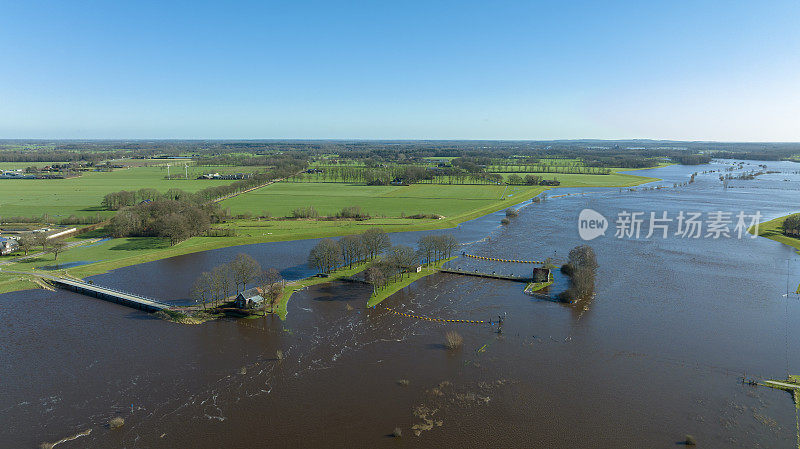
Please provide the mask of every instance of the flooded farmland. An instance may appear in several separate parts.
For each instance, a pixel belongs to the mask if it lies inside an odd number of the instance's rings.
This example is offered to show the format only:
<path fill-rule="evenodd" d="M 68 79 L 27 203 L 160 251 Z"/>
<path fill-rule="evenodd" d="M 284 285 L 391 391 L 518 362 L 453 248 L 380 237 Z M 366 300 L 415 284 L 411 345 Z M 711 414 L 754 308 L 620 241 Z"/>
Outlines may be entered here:
<path fill-rule="evenodd" d="M 578 213 L 589 207 L 612 221 L 607 234 L 592 241 L 599 264 L 595 297 L 570 306 L 523 293 L 524 284 L 441 273 L 426 277 L 381 304 L 410 315 L 448 319 L 493 320 L 505 316 L 501 333 L 496 325 L 434 322 L 393 314 L 381 306 L 366 310 L 370 286 L 349 283 L 322 284 L 293 294 L 287 319 L 225 319 L 191 327 L 170 323 L 141 312 L 66 291 L 29 291 L 0 295 L 0 372 L 4 393 L 0 398 L 1 447 L 36 447 L 93 428 L 92 432 L 57 447 L 171 448 L 176 447 L 488 447 L 673 447 L 690 433 L 705 447 L 791 447 L 796 445 L 796 411 L 790 394 L 742 384 L 741 377 L 781 378 L 800 372 L 800 304 L 793 292 L 800 281 L 800 262 L 793 249 L 768 239 L 652 237 L 614 238 L 614 220 L 623 212 L 665 213 L 675 218 L 680 211 L 761 213 L 763 221 L 800 210 L 800 164 L 765 162 L 775 173 L 733 182 L 724 190 L 718 175 L 730 165 L 672 166 L 637 172 L 664 180 L 634 189 L 556 189 L 549 195 L 575 194 L 522 205 L 519 217 L 500 227 L 501 212 L 449 229 L 463 244 L 465 253 L 506 259 L 565 260 L 569 249 L 583 243 L 577 232 Z M 313 274 L 304 262 L 314 240 L 228 248 L 161 260 L 91 277 L 96 283 L 180 304 L 188 303 L 188 286 L 198 273 L 243 251 L 292 280 Z M 460 269 L 526 275 L 532 266 L 461 258 L 450 263 Z M 453 329 L 463 336 L 463 345 L 456 351 L 445 349 L 445 333 Z M 413 244 L 422 233 L 392 234 L 393 243 Z M 114 431 L 105 428 L 111 417 L 124 417 L 126 425 Z M 700 172 L 693 183 L 681 187 L 694 171 Z M 402 438 L 391 436 L 395 428 L 402 430 Z"/>

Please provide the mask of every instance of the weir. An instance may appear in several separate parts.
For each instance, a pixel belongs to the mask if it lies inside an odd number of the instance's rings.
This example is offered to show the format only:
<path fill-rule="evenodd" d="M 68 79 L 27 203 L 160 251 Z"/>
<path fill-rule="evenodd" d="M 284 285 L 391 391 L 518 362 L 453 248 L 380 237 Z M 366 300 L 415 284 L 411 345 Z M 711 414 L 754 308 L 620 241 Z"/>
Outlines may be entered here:
<path fill-rule="evenodd" d="M 469 271 L 453 269 L 447 269 L 443 268 L 438 271 L 445 273 L 458 274 L 463 275 L 497 279 L 506 280 L 517 282 L 529 283 L 533 282 L 533 278 L 520 276 L 504 275 L 492 273 L 488 273 L 473 271 Z"/>

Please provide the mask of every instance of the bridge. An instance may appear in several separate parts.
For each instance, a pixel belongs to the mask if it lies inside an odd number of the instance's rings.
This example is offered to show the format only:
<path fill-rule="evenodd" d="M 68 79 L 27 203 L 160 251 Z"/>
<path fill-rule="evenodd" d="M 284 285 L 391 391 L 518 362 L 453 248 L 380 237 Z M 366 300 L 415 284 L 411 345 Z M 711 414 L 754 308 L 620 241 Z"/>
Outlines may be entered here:
<path fill-rule="evenodd" d="M 156 312 L 172 308 L 170 304 L 138 295 L 121 291 L 114 289 L 79 280 L 60 277 L 39 273 L 3 270 L 6 273 L 13 273 L 34 276 L 48 281 L 56 286 L 89 296 L 145 311 L 148 312 Z"/>

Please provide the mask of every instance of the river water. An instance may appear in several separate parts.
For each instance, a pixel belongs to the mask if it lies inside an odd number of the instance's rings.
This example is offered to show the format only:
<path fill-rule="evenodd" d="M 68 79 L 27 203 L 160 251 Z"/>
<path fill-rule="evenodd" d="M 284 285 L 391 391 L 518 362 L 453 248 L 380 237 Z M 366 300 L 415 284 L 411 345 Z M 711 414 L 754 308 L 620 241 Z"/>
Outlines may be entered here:
<path fill-rule="evenodd" d="M 741 377 L 781 378 L 800 371 L 800 305 L 794 292 L 800 279 L 798 256 L 792 249 L 767 239 L 652 237 L 614 238 L 619 212 L 665 212 L 673 219 L 680 211 L 761 213 L 765 220 L 800 210 L 800 164 L 763 162 L 778 172 L 722 186 L 717 173 L 700 173 L 692 185 L 675 187 L 695 171 L 724 170 L 732 165 L 718 162 L 700 167 L 672 166 L 638 172 L 665 180 L 651 184 L 665 189 L 556 189 L 549 195 L 576 194 L 523 205 L 509 226 L 499 226 L 500 212 L 448 229 L 462 242 L 466 253 L 510 259 L 565 259 L 570 248 L 582 243 L 577 230 L 578 213 L 588 207 L 610 219 L 607 233 L 591 242 L 599 262 L 595 298 L 571 306 L 524 294 L 520 283 L 444 274 L 429 276 L 385 300 L 384 305 L 410 314 L 447 319 L 491 320 L 505 315 L 501 334 L 496 326 L 425 321 L 364 307 L 371 288 L 348 282 L 322 285 L 293 294 L 287 318 L 226 319 L 195 326 L 176 325 L 131 309 L 65 291 L 29 291 L 0 295 L 0 425 L 0 448 L 36 447 L 91 428 L 92 434 L 58 445 L 63 448 L 294 447 L 673 447 L 691 433 L 703 447 L 795 447 L 797 440 L 795 406 L 787 392 L 742 385 Z M 152 262 L 93 277 L 94 282 L 177 303 L 189 303 L 187 287 L 199 272 L 244 251 L 293 280 L 311 274 L 304 261 L 314 240 L 228 248 Z M 527 276 L 531 266 L 461 258 L 450 263 L 454 267 Z M 454 329 L 465 338 L 461 350 L 445 350 L 444 333 Z M 413 244 L 424 232 L 392 234 L 393 243 Z M 126 419 L 122 429 L 111 431 L 105 426 L 116 415 Z M 402 439 L 390 437 L 395 427 L 402 429 Z M 567 285 L 559 276 L 552 292 Z"/>

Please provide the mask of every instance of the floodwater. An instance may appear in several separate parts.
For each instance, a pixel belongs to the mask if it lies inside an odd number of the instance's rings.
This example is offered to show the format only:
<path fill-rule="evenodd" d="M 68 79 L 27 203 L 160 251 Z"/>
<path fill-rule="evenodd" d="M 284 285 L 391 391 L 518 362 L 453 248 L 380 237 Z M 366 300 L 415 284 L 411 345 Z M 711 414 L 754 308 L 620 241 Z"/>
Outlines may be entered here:
<path fill-rule="evenodd" d="M 429 276 L 384 301 L 386 306 L 415 315 L 449 319 L 487 320 L 505 316 L 501 334 L 496 326 L 425 321 L 390 313 L 382 307 L 364 310 L 370 286 L 347 283 L 321 285 L 292 295 L 288 318 L 226 319 L 192 327 L 168 323 L 141 312 L 65 291 L 31 291 L 0 295 L 0 382 L 0 447 L 24 448 L 55 441 L 91 428 L 91 434 L 56 446 L 60 448 L 295 447 L 673 447 L 691 433 L 702 447 L 795 447 L 797 438 L 795 406 L 789 393 L 741 384 L 741 377 L 781 378 L 800 371 L 800 305 L 794 292 L 800 279 L 800 263 L 794 250 L 768 239 L 651 237 L 615 239 L 615 222 L 620 211 L 668 213 L 673 219 L 680 211 L 761 213 L 765 220 L 800 210 L 800 164 L 765 162 L 776 173 L 731 183 L 724 191 L 716 173 L 698 174 L 695 184 L 676 188 L 695 171 L 724 169 L 730 165 L 672 166 L 642 172 L 664 179 L 661 190 L 559 189 L 549 194 L 584 193 L 525 205 L 509 226 L 498 226 L 502 212 L 474 220 L 453 230 L 467 253 L 511 259 L 565 259 L 570 248 L 582 243 L 577 230 L 578 213 L 588 207 L 610 219 L 607 234 L 592 241 L 599 263 L 595 298 L 571 306 L 523 294 L 523 284 L 446 274 Z M 93 277 L 94 282 L 177 303 L 188 303 L 188 286 L 197 273 L 244 251 L 293 279 L 311 274 L 303 262 L 313 240 L 228 248 L 153 262 Z M 453 267 L 527 275 L 530 266 L 458 258 Z M 444 333 L 455 329 L 465 340 L 459 351 L 444 349 Z M 422 233 L 392 234 L 393 243 L 413 243 Z M 111 431 L 105 426 L 116 415 L 126 420 L 122 429 Z M 403 431 L 400 439 L 390 435 L 397 426 Z"/>

